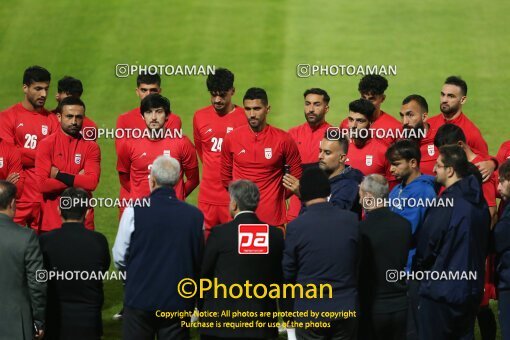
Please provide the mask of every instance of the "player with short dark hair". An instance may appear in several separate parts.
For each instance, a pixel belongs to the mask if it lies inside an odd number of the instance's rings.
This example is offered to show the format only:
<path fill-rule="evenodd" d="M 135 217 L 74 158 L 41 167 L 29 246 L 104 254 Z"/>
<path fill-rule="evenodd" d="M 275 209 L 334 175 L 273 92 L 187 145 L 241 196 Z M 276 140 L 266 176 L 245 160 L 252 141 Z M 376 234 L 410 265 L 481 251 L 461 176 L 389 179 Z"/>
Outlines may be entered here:
<path fill-rule="evenodd" d="M 118 163 L 117 167 L 121 184 L 128 194 L 128 198 L 135 199 L 142 198 L 150 194 L 149 182 L 148 180 L 152 164 L 159 155 L 167 155 L 177 160 L 181 166 L 178 183 L 174 187 L 177 199 L 183 200 L 199 185 L 199 171 L 195 148 L 187 136 L 170 135 L 166 136 L 160 132 L 167 128 L 167 122 L 171 114 L 170 100 L 157 93 L 147 95 L 142 101 L 139 110 L 146 127 L 151 133 L 133 142 L 122 143 L 118 153 Z M 186 182 L 184 182 L 183 176 L 186 176 Z"/>
<path fill-rule="evenodd" d="M 362 98 L 368 100 L 373 104 L 375 108 L 373 116 L 371 119 L 371 129 L 380 129 L 386 131 L 386 135 L 385 138 L 381 138 L 381 141 L 388 146 L 396 140 L 396 131 L 401 129 L 401 125 L 396 118 L 381 110 L 381 105 L 385 100 L 386 97 L 385 92 L 388 86 L 388 82 L 387 79 L 379 75 L 366 75 L 359 81 L 358 90 Z M 340 127 L 342 129 L 349 129 L 348 117 L 341 122 Z"/>
<path fill-rule="evenodd" d="M 332 125 L 327 122 L 325 117 L 329 110 L 330 97 L 325 90 L 318 88 L 310 88 L 305 91 L 303 95 L 304 99 L 304 115 L 306 122 L 290 129 L 288 132 L 296 143 L 300 154 L 302 164 L 301 165 L 303 170 L 311 166 L 317 165 L 318 159 L 318 148 L 327 130 Z M 291 221 L 298 216 L 302 205 L 298 197 L 294 195 L 290 197 L 287 215 L 287 222 Z"/>
<path fill-rule="evenodd" d="M 270 111 L 266 91 L 260 88 L 249 88 L 243 99 L 243 103 L 248 125 L 239 127 L 226 136 L 222 150 L 221 176 L 223 185 L 226 189 L 232 180 L 243 179 L 251 180 L 259 187 L 261 199 L 256 213 L 260 220 L 274 226 L 284 226 L 286 222 L 286 211 L 285 200 L 292 194 L 285 189 L 282 183 L 286 164 L 290 167 L 290 174 L 297 178 L 301 177 L 301 161 L 296 143 L 288 133 L 270 125 L 266 121 L 267 115 Z"/>
<path fill-rule="evenodd" d="M 70 187 L 79 187 L 87 191 L 90 196 L 99 184 L 101 155 L 99 147 L 96 142 L 83 139 L 81 131 L 85 115 L 85 105 L 80 98 L 70 96 L 62 100 L 59 105 L 60 109 L 57 118 L 60 124 L 60 128 L 41 143 L 38 149 L 35 165 L 35 171 L 38 178 L 38 190 L 42 193 L 41 208 L 42 217 L 40 231 L 45 232 L 61 227 L 62 221 L 58 208 L 63 208 L 60 204 L 60 196 L 64 190 Z M 92 208 L 84 222 L 87 229 L 94 230 L 94 214 Z"/>
<path fill-rule="evenodd" d="M 217 68 L 215 73 L 208 76 L 206 81 L 207 89 L 210 94 L 210 105 L 196 111 L 193 117 L 193 131 L 195 147 L 203 165 L 202 170 L 202 177 L 198 195 L 198 207 L 204 215 L 205 235 L 207 237 L 212 227 L 230 221 L 229 206 L 230 199 L 223 187 L 220 174 L 222 146 L 226 135 L 238 127 L 247 124 L 243 108 L 234 104 L 231 99 L 235 93 L 234 80 L 234 74 L 226 68 Z"/>
<path fill-rule="evenodd" d="M 29 226 L 38 231 L 40 224 L 40 203 L 42 198 L 38 187 L 38 183 L 35 171 L 35 158 L 39 143 L 59 128 L 51 117 L 51 113 L 44 108 L 48 94 L 51 78 L 50 72 L 39 66 L 31 66 L 25 70 L 23 77 L 23 91 L 25 95 L 23 101 L 10 107 L 0 114 L 0 138 L 7 143 L 14 144 L 21 154 L 21 160 L 25 178 L 24 189 L 17 201 L 16 213 L 14 222 L 24 226 Z"/>

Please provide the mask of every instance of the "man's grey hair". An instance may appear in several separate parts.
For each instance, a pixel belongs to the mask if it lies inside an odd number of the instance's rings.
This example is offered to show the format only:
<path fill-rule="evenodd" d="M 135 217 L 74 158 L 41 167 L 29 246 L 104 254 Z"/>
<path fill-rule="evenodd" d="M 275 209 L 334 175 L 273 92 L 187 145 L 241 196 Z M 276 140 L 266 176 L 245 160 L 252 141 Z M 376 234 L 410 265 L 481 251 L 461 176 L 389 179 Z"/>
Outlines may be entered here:
<path fill-rule="evenodd" d="M 177 160 L 166 155 L 161 155 L 156 158 L 152 165 L 151 171 L 151 175 L 154 179 L 157 185 L 167 187 L 172 187 L 176 184 L 179 179 L 180 169 L 180 165 Z"/>
<path fill-rule="evenodd" d="M 254 182 L 247 180 L 238 180 L 229 184 L 229 188 L 228 189 L 231 199 L 236 202 L 240 211 L 255 211 L 258 205 L 260 198 L 260 194 L 258 188 Z"/>
<path fill-rule="evenodd" d="M 363 180 L 360 185 L 360 188 L 364 191 L 371 194 L 375 198 L 379 198 L 383 199 L 388 197 L 389 193 L 389 186 L 387 180 L 382 175 L 376 174 L 370 174 L 372 175 L 365 176 Z"/>

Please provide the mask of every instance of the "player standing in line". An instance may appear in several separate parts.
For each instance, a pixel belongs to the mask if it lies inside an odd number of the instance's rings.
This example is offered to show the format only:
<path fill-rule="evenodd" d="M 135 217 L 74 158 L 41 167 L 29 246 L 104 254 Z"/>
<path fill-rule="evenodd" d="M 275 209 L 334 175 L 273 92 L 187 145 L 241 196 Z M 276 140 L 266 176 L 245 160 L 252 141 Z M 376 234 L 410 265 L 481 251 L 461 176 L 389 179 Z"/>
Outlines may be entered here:
<path fill-rule="evenodd" d="M 23 77 L 23 91 L 25 95 L 23 101 L 10 107 L 0 114 L 0 138 L 5 142 L 14 144 L 21 153 L 21 157 L 25 178 L 24 189 L 20 197 L 17 201 L 16 212 L 14 222 L 24 226 L 29 226 L 37 231 L 40 226 L 40 204 L 42 196 L 38 188 L 38 183 L 35 171 L 35 158 L 39 143 L 54 132 L 58 127 L 50 117 L 51 113 L 44 108 L 47 97 L 51 79 L 50 73 L 45 69 L 39 66 L 31 66 L 25 70 Z"/>
<path fill-rule="evenodd" d="M 418 138 L 414 139 L 419 143 L 421 158 L 419 167 L 420 173 L 428 175 L 435 176 L 433 169 L 435 165 L 438 155 L 438 151 L 434 144 L 434 139 L 436 132 L 427 121 L 428 117 L 428 105 L 424 97 L 416 94 L 407 96 L 403 101 L 400 111 L 402 125 L 404 130 L 414 130 Z"/>
<path fill-rule="evenodd" d="M 301 161 L 296 143 L 288 133 L 270 125 L 265 121 L 270 108 L 266 91 L 260 88 L 249 88 L 243 99 L 243 103 L 248 125 L 242 126 L 228 134 L 223 143 L 222 153 L 221 176 L 223 185 L 226 189 L 232 180 L 245 179 L 253 181 L 258 187 L 260 191 L 260 203 L 256 211 L 258 218 L 262 221 L 271 225 L 284 228 L 286 221 L 286 207 L 285 200 L 292 194 L 283 187 L 282 181 L 287 165 L 289 173 L 299 179 L 301 175 Z"/>
<path fill-rule="evenodd" d="M 56 114 L 58 113 L 59 107 L 60 102 L 67 97 L 72 96 L 80 99 L 83 93 L 83 89 L 82 82 L 78 79 L 69 76 L 65 76 L 58 81 L 57 88 L 57 93 L 55 97 L 57 102 L 57 107 L 51 111 L 54 114 L 49 117 L 55 118 L 57 126 L 61 125 L 58 121 Z M 92 129 L 97 130 L 97 124 L 91 119 L 85 116 L 83 120 L 82 130 L 85 129 L 85 130 Z M 89 140 L 96 140 L 97 133 L 89 134 L 85 137 Z M 89 139 L 89 135 L 93 137 Z"/>
<path fill-rule="evenodd" d="M 473 152 L 485 158 L 489 155 L 488 146 L 477 126 L 463 113 L 462 108 L 467 100 L 467 83 L 459 77 L 455 76 L 450 76 L 445 81 L 441 90 L 440 105 L 441 114 L 435 116 L 428 119 L 428 122 L 433 129 L 437 130 L 443 125 L 449 123 L 459 126 L 463 131 L 466 137 L 467 143 Z M 479 168 L 484 181 L 490 178 L 497 166 L 495 157 L 474 164 Z"/>
<path fill-rule="evenodd" d="M 331 125 L 325 120 L 325 116 L 329 109 L 330 98 L 328 94 L 325 90 L 318 88 L 312 88 L 304 91 L 304 114 L 306 122 L 298 126 L 291 128 L 288 132 L 296 143 L 300 154 L 302 164 L 301 165 L 303 171 L 307 168 L 318 164 L 318 157 L 320 144 L 327 130 Z M 292 195 L 289 201 L 289 205 L 287 213 L 287 222 L 291 221 L 298 216 L 301 208 L 301 202 L 296 195 Z"/>
<path fill-rule="evenodd" d="M 234 74 L 227 69 L 219 68 L 214 73 L 208 76 L 206 84 L 210 95 L 211 105 L 196 111 L 193 118 L 193 131 L 195 147 L 203 165 L 202 170 L 202 177 L 198 195 L 198 207 L 204 215 L 205 237 L 209 235 L 211 228 L 217 225 L 226 223 L 231 220 L 229 209 L 230 197 L 223 187 L 219 170 L 221 166 L 221 151 L 225 136 L 238 127 L 247 124 L 243 108 L 236 105 L 232 102 L 232 97 L 235 93 L 234 82 Z"/>
<path fill-rule="evenodd" d="M 85 140 L 80 132 L 82 128 L 85 115 L 85 105 L 79 98 L 71 96 L 64 99 L 59 103 L 57 118 L 61 127 L 53 134 L 41 142 L 38 149 L 35 164 L 35 171 L 38 178 L 38 188 L 42 194 L 41 209 L 42 220 L 40 231 L 45 232 L 61 227 L 62 221 L 59 209 L 65 209 L 69 202 L 60 201 L 60 194 L 69 187 L 78 187 L 88 191 L 89 197 L 99 184 L 101 155 L 100 149 L 96 142 Z M 94 216 L 92 208 L 85 217 L 85 227 L 90 230 L 94 230 Z"/>
<path fill-rule="evenodd" d="M 379 75 L 366 75 L 359 81 L 358 90 L 362 98 L 371 101 L 375 108 L 373 119 L 371 126 L 372 129 L 377 129 L 384 130 L 386 134 L 385 138 L 379 139 L 388 146 L 397 140 L 397 130 L 401 130 L 401 124 L 396 118 L 381 110 L 381 105 L 384 101 L 386 97 L 384 93 L 388 87 L 388 83 L 387 79 Z M 349 119 L 347 118 L 341 122 L 340 129 L 349 129 Z"/>
<path fill-rule="evenodd" d="M 162 92 L 161 83 L 161 77 L 157 74 L 153 75 L 147 74 L 139 74 L 137 78 L 137 87 L 135 91 L 140 100 L 140 101 L 150 94 L 159 94 Z M 128 129 L 136 129 L 143 130 L 147 128 L 146 122 L 144 120 L 143 115 L 140 111 L 140 106 L 120 115 L 117 120 L 116 129 L 125 131 L 124 136 L 127 134 Z M 180 117 L 174 113 L 169 113 L 165 126 L 165 128 L 172 130 L 181 129 L 182 125 Z M 130 140 L 127 138 L 115 138 L 115 144 L 116 152 L 118 156 L 123 143 Z M 129 195 L 121 181 L 120 194 L 120 200 L 129 198 Z M 119 219 L 123 211 L 123 207 L 120 208 Z M 118 157 L 117 167 L 119 167 L 119 159 Z"/>
<path fill-rule="evenodd" d="M 198 162 L 195 149 L 192 143 L 185 135 L 181 137 L 176 135 L 164 135 L 165 130 L 173 134 L 174 130 L 166 130 L 166 124 L 171 114 L 170 103 L 168 99 L 156 93 L 149 95 L 142 100 L 139 111 L 143 113 L 143 118 L 149 133 L 142 138 L 123 143 L 118 153 L 118 164 L 117 168 L 122 185 L 127 192 L 129 198 L 134 199 L 142 198 L 150 195 L 149 177 L 152 164 L 159 155 L 167 155 L 175 159 L 180 163 L 181 169 L 178 183 L 174 187 L 178 199 L 183 200 L 199 185 L 199 173 Z M 185 174 L 186 182 L 182 179 Z"/>

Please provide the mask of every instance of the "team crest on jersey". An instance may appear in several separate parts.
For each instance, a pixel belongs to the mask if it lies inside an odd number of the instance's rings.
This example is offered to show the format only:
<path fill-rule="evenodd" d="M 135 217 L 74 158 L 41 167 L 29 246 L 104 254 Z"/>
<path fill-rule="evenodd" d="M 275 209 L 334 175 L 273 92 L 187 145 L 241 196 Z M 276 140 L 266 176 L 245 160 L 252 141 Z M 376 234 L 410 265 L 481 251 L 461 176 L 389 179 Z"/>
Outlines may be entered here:
<path fill-rule="evenodd" d="M 264 149 L 265 153 L 265 158 L 267 159 L 271 159 L 272 157 L 272 148 L 266 148 Z"/>
<path fill-rule="evenodd" d="M 48 126 L 46 125 L 42 125 L 42 131 L 41 131 L 43 135 L 47 135 L 48 133 Z"/>
<path fill-rule="evenodd" d="M 166 156 L 170 157 L 170 150 L 164 150 L 163 155 Z"/>
<path fill-rule="evenodd" d="M 233 131 L 233 127 L 227 127 L 226 132 L 226 134 L 231 133 L 229 132 Z"/>
<path fill-rule="evenodd" d="M 3 161 L 3 157 L 0 157 L 0 168 L 3 168 L 4 162 Z"/>
<path fill-rule="evenodd" d="M 75 160 L 74 158 L 75 164 L 80 164 L 81 162 L 81 154 L 75 154 Z"/>
<path fill-rule="evenodd" d="M 366 165 L 368 166 L 372 166 L 373 162 L 373 155 L 366 155 Z"/>
<path fill-rule="evenodd" d="M 435 148 L 433 144 L 429 144 L 427 148 L 429 156 L 433 156 L 435 153 Z"/>

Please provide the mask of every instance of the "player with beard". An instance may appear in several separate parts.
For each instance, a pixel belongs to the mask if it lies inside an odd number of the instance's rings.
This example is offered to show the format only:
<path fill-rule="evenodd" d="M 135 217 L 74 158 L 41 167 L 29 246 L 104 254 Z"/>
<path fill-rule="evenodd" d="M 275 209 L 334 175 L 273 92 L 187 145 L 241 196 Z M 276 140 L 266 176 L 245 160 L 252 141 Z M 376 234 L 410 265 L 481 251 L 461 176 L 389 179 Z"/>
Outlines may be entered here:
<path fill-rule="evenodd" d="M 208 76 L 206 84 L 210 95 L 211 105 L 196 111 L 193 118 L 193 131 L 195 147 L 202 162 L 202 177 L 198 195 L 198 207 L 204 215 L 205 237 L 209 235 L 211 227 L 226 223 L 231 220 L 229 209 L 230 197 L 222 186 L 220 173 L 222 145 L 226 135 L 238 127 L 247 124 L 243 108 L 234 104 L 231 99 L 235 93 L 234 82 L 234 74 L 227 69 L 219 68 L 214 73 Z"/>
<path fill-rule="evenodd" d="M 419 144 L 420 147 L 421 157 L 419 169 L 422 174 L 434 175 L 433 169 L 438 155 L 438 151 L 434 144 L 434 139 L 436 130 L 432 128 L 427 121 L 428 117 L 428 105 L 424 97 L 416 94 L 413 94 L 408 96 L 403 100 L 400 112 L 403 129 L 408 130 L 414 130 L 414 135 L 417 136 L 416 140 Z"/>
<path fill-rule="evenodd" d="M 7 143 L 14 144 L 20 152 L 25 180 L 23 192 L 17 201 L 14 222 L 24 226 L 29 226 L 37 231 L 40 226 L 40 212 L 42 196 L 38 188 L 38 182 L 35 170 L 35 163 L 36 153 L 40 142 L 56 131 L 58 127 L 50 117 L 51 113 L 44 108 L 47 97 L 51 79 L 50 73 L 45 69 L 39 66 L 31 66 L 25 70 L 23 77 L 23 91 L 25 95 L 23 101 L 10 107 L 0 114 L 0 138 Z"/>
<path fill-rule="evenodd" d="M 288 132 L 297 144 L 301 159 L 303 171 L 310 166 L 316 165 L 318 160 L 317 153 L 318 148 L 327 130 L 331 125 L 325 120 L 325 116 L 329 110 L 329 106 L 330 98 L 328 94 L 325 90 L 318 88 L 312 88 L 304 91 L 304 114 L 306 122 L 298 126 L 291 128 Z M 301 203 L 298 197 L 294 195 L 290 197 L 287 215 L 287 221 L 289 222 L 295 218 L 299 214 L 301 207 Z"/>
<path fill-rule="evenodd" d="M 375 109 L 372 121 L 371 128 L 386 131 L 387 137 L 379 139 L 388 146 L 396 140 L 397 130 L 401 130 L 401 124 L 396 118 L 381 110 L 381 106 L 387 96 L 384 93 L 388 87 L 388 83 L 387 79 L 379 75 L 366 75 L 359 81 L 358 90 L 362 99 L 368 100 L 374 105 Z M 341 123 L 340 128 L 344 130 L 349 128 L 349 118 L 345 118 Z"/>
<path fill-rule="evenodd" d="M 467 83 L 459 77 L 455 76 L 451 76 L 446 79 L 441 91 L 440 104 L 441 113 L 427 120 L 432 128 L 436 130 L 443 125 L 449 123 L 459 126 L 463 131 L 467 139 L 467 143 L 472 150 L 477 154 L 485 158 L 489 155 L 487 144 L 477 126 L 463 113 L 462 108 L 467 100 Z M 496 158 L 491 158 L 475 164 L 479 169 L 485 182 L 489 179 L 497 167 Z"/>
<path fill-rule="evenodd" d="M 387 145 L 375 138 L 372 138 L 368 129 L 370 128 L 373 120 L 375 109 L 374 105 L 369 101 L 365 99 L 358 99 L 349 103 L 349 108 L 348 125 L 350 133 L 350 144 L 348 148 L 347 157 L 345 163 L 362 172 L 365 176 L 371 174 L 379 174 L 385 177 L 388 181 L 391 189 L 396 183 L 390 172 L 390 165 L 385 156 Z"/>

